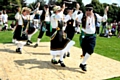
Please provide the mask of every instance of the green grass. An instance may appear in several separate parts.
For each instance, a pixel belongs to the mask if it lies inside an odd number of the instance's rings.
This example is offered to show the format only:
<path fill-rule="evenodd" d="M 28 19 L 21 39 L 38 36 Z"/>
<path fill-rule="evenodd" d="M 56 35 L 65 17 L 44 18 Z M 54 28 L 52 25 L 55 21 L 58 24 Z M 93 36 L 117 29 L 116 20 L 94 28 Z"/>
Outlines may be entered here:
<path fill-rule="evenodd" d="M 113 77 L 115 78 L 105 79 L 108 80 L 120 80 L 120 77 Z"/>
<path fill-rule="evenodd" d="M 0 31 L 0 43 L 8 43 L 12 42 L 13 31 Z M 35 42 L 37 41 L 37 38 L 39 34 L 39 30 L 32 38 L 32 41 Z M 45 42 L 50 41 L 50 38 L 46 36 L 43 36 L 42 40 L 40 41 Z M 8 23 L 8 25 L 9 27 L 12 21 L 11 19 Z M 44 35 L 45 35 L 45 34 L 44 33 Z"/>
<path fill-rule="evenodd" d="M 120 43 L 119 45 L 120 41 L 119 43 L 120 39 L 120 38 L 118 38 L 115 36 L 114 36 L 110 38 L 101 37 L 97 36 L 95 50 L 94 52 L 101 55 L 114 59 L 120 61 L 120 52 L 119 54 L 120 50 L 119 47 L 120 49 Z M 81 35 L 78 34 L 76 35 L 75 35 L 73 40 L 76 42 L 75 46 L 78 47 L 80 47 L 79 42 L 79 36 Z"/>
<path fill-rule="evenodd" d="M 1 31 L 0 34 L 0 43 L 8 43 L 12 42 L 12 40 L 13 32 L 11 31 Z M 50 41 L 50 38 L 46 36 L 45 37 L 45 33 L 41 41 L 43 42 L 47 42 Z M 34 42 L 38 41 L 37 40 L 37 36 L 38 38 L 39 30 L 32 38 L 31 40 Z"/>

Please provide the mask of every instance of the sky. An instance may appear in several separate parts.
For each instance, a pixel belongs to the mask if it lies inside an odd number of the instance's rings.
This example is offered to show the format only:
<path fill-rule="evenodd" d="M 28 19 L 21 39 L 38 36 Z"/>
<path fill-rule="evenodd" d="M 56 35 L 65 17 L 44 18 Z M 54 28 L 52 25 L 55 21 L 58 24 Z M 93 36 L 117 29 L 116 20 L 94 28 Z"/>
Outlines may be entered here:
<path fill-rule="evenodd" d="M 102 3 L 109 3 L 107 4 L 117 3 L 120 7 L 120 0 L 99 0 L 101 4 Z M 85 5 L 91 2 L 91 0 L 82 0 L 84 4 Z M 36 0 L 26 0 L 27 3 L 31 3 L 35 1 Z M 50 0 L 45 0 L 48 2 Z"/>

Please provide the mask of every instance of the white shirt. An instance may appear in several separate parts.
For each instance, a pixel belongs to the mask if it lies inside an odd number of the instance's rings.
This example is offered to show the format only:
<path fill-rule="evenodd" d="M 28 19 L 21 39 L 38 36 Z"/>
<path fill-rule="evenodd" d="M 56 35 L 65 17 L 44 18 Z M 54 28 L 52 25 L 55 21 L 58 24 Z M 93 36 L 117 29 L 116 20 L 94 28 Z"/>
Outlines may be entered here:
<path fill-rule="evenodd" d="M 62 19 L 60 15 L 58 14 L 54 14 L 54 12 L 51 16 L 51 20 L 50 18 L 52 28 L 56 29 L 58 26 L 58 21 Z"/>
<path fill-rule="evenodd" d="M 77 15 L 77 21 L 81 23 L 82 21 L 81 20 L 83 16 L 83 13 L 81 13 Z"/>
<path fill-rule="evenodd" d="M 47 9 L 45 16 L 45 21 L 50 21 L 50 16 L 49 9 Z"/>
<path fill-rule="evenodd" d="M 77 15 L 78 11 L 75 11 L 72 15 L 71 17 L 69 14 L 65 16 L 64 21 L 64 22 L 68 22 L 66 21 L 73 19 L 74 21 L 73 26 L 75 26 L 75 20 L 77 19 Z"/>
<path fill-rule="evenodd" d="M 96 29 L 95 23 L 95 19 L 94 16 L 89 17 L 88 15 L 86 23 L 86 28 L 84 29 L 83 27 L 82 30 L 83 31 L 88 34 L 94 34 Z M 105 22 L 107 19 L 107 15 L 105 15 L 102 17 L 99 15 L 95 13 L 96 17 L 97 17 L 97 21 L 101 22 L 101 21 Z M 78 21 L 80 22 L 83 16 L 83 13 L 81 13 L 80 15 L 79 13 Z"/>
<path fill-rule="evenodd" d="M 3 16 L 2 20 L 3 18 L 3 23 L 9 22 L 8 21 L 8 15 L 7 14 L 3 14 L 2 18 Z"/>
<path fill-rule="evenodd" d="M 0 18 L 0 25 L 4 24 L 3 23 L 2 15 L 3 16 L 1 13 Z"/>
<path fill-rule="evenodd" d="M 18 25 L 23 25 L 23 19 L 28 20 L 29 19 L 29 16 L 28 15 L 24 16 L 20 14 L 19 12 L 16 13 L 15 18 L 16 20 L 18 20 Z M 23 19 L 22 18 L 23 18 Z"/>
<path fill-rule="evenodd" d="M 0 16 L 0 21 L 2 21 L 2 13 Z"/>

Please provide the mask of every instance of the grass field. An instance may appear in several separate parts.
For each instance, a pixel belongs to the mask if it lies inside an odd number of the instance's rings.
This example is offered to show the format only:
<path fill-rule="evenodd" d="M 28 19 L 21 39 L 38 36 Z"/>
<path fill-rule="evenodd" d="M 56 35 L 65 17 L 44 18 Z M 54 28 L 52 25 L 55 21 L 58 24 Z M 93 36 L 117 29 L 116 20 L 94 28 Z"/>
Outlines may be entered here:
<path fill-rule="evenodd" d="M 119 47 L 120 49 L 120 43 L 119 45 L 120 41 L 119 43 L 120 39 L 120 38 L 118 38 L 115 36 L 114 36 L 110 38 L 101 37 L 97 36 L 96 45 L 95 49 L 95 53 L 97 53 L 104 56 L 114 59 L 120 61 L 120 51 Z M 76 42 L 75 46 L 80 47 L 79 44 L 79 35 L 77 35 L 79 34 L 75 35 L 73 40 Z"/>
<path fill-rule="evenodd" d="M 120 48 L 119 50 L 120 46 L 120 38 L 118 38 L 115 36 L 114 36 L 110 38 L 101 37 L 97 36 L 96 45 L 95 49 L 95 53 L 108 57 L 115 60 L 120 61 Z M 12 31 L 1 31 L 0 34 L 0 43 L 7 43 L 12 42 L 12 35 L 13 35 Z M 73 40 L 76 42 L 75 46 L 80 48 L 79 42 L 79 38 L 80 34 L 77 34 L 75 35 Z M 47 42 L 46 41 L 48 42 L 50 39 L 50 38 L 44 35 L 41 41 L 43 42 Z M 38 32 L 32 37 L 32 41 L 35 42 L 37 41 Z M 120 77 L 116 78 L 108 79 L 109 80 L 120 80 Z M 9 25 L 11 22 L 10 20 Z"/>

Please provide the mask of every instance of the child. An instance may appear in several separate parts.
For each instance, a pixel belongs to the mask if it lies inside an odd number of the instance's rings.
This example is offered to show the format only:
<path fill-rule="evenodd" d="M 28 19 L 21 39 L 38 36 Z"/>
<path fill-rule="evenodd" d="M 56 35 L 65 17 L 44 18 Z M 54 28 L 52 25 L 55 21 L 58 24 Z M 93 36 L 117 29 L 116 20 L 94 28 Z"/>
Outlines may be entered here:
<path fill-rule="evenodd" d="M 2 12 L 0 10 L 0 30 L 2 27 L 3 23 L 2 16 Z"/>
<path fill-rule="evenodd" d="M 112 36 L 111 29 L 108 27 L 105 32 L 105 35 L 103 36 L 110 38 Z"/>
<path fill-rule="evenodd" d="M 13 20 L 12 23 L 10 25 L 9 30 L 14 30 L 15 24 L 15 22 Z"/>

